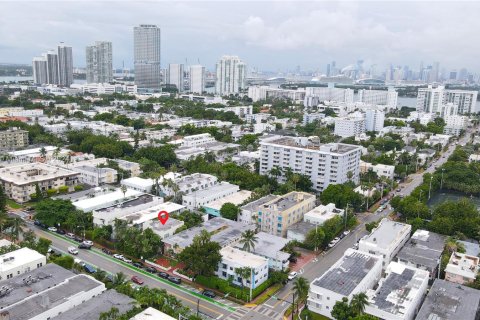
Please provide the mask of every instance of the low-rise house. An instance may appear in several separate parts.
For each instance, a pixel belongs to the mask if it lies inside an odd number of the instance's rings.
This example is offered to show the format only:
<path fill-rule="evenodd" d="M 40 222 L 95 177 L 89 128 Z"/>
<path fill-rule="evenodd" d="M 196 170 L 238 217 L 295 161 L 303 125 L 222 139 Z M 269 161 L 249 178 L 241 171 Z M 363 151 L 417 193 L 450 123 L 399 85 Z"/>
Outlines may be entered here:
<path fill-rule="evenodd" d="M 471 154 L 469 157 L 469 163 L 476 162 L 480 162 L 480 155 L 478 154 Z"/>
<path fill-rule="evenodd" d="M 371 170 L 372 171 L 376 173 L 378 177 L 383 177 L 391 180 L 394 178 L 394 174 L 395 166 L 391 165 L 378 164 L 374 165 L 360 160 L 360 172 L 362 173 L 366 173 Z"/>
<path fill-rule="evenodd" d="M 365 308 L 365 313 L 375 316 L 381 319 L 398 320 L 413 320 L 417 311 L 418 311 L 428 287 L 429 275 L 427 271 L 408 266 L 395 262 L 391 262 L 388 266 L 385 272 L 385 276 L 381 279 L 375 290 L 371 289 L 366 292 L 369 299 L 369 303 Z"/>
<path fill-rule="evenodd" d="M 237 249 L 230 246 L 228 246 L 221 249 L 220 252 L 222 259 L 218 266 L 217 272 L 216 273 L 219 278 L 226 280 L 232 279 L 232 282 L 237 285 L 242 285 L 248 288 L 254 289 L 266 281 L 268 277 L 269 268 L 267 259 L 258 255 Z M 240 268 L 250 268 L 251 272 L 249 278 L 242 278 L 236 271 Z"/>
<path fill-rule="evenodd" d="M 130 172 L 130 176 L 132 177 L 136 177 L 140 175 L 141 173 L 140 164 L 136 162 L 128 161 L 120 159 L 115 159 L 114 161 L 118 164 L 119 168 L 125 171 L 126 171 Z"/>
<path fill-rule="evenodd" d="M 165 239 L 174 235 L 176 231 L 184 225 L 184 221 L 178 220 L 171 217 L 163 224 L 158 220 L 154 218 L 153 220 L 145 221 L 142 225 L 142 229 L 145 230 L 149 228 L 156 234 L 162 238 L 160 239 Z"/>
<path fill-rule="evenodd" d="M 435 319 L 450 320 L 476 320 L 479 318 L 480 298 L 480 291 L 472 288 L 460 285 L 439 279 L 436 279 L 429 291 L 416 317 L 416 320 L 431 320 Z"/>
<path fill-rule="evenodd" d="M 99 187 L 93 189 L 93 192 L 89 190 L 86 192 L 81 192 L 82 196 L 76 198 L 70 198 L 73 204 L 77 209 L 82 211 L 87 212 L 120 204 L 123 202 L 134 199 L 140 197 L 143 193 L 135 190 L 127 189 L 125 193 L 119 188 L 115 189 L 105 188 L 103 189 Z M 66 198 L 64 197 L 57 197 L 60 198 Z"/>
<path fill-rule="evenodd" d="M 304 221 L 316 225 L 322 225 L 328 220 L 333 218 L 337 216 L 344 217 L 345 210 L 336 208 L 334 203 L 330 203 L 326 205 L 321 205 L 308 212 L 304 216 Z"/>
<path fill-rule="evenodd" d="M 46 264 L 46 257 L 34 250 L 25 247 L 2 255 L 0 255 L 0 281 L 12 278 L 43 266 Z"/>
<path fill-rule="evenodd" d="M 244 202 L 251 197 L 252 192 L 247 190 L 242 190 L 218 199 L 203 205 L 203 208 L 207 214 L 215 216 L 220 216 L 220 210 L 225 203 L 231 203 L 238 206 Z M 205 192 L 206 192 L 210 189 L 206 189 Z"/>
<path fill-rule="evenodd" d="M 195 173 L 193 174 L 181 177 L 177 176 L 173 177 L 165 177 L 165 184 L 162 179 L 160 182 L 160 187 L 164 193 L 168 196 L 172 196 L 179 192 L 183 194 L 187 194 L 195 191 L 202 190 L 217 184 L 218 178 L 212 175 L 199 173 Z"/>
<path fill-rule="evenodd" d="M 154 184 L 154 180 L 149 178 L 132 177 L 130 178 L 124 179 L 121 181 L 121 185 L 133 190 L 140 191 L 138 192 L 150 193 Z"/>
<path fill-rule="evenodd" d="M 430 146 L 435 146 L 438 144 L 440 144 L 442 148 L 446 146 L 449 142 L 452 137 L 451 135 L 437 134 L 430 136 L 430 138 L 425 141 L 426 144 Z"/>
<path fill-rule="evenodd" d="M 454 252 L 451 256 L 448 264 L 445 269 L 445 280 L 455 283 L 462 284 L 462 285 L 466 284 L 471 283 L 475 280 L 478 273 L 479 265 L 479 257 L 467 255 L 462 253 Z"/>
<path fill-rule="evenodd" d="M 291 241 L 305 242 L 307 236 L 310 231 L 315 229 L 317 226 L 311 223 L 303 221 L 301 221 L 289 226 L 287 229 L 287 234 L 286 238 Z"/>
<path fill-rule="evenodd" d="M 264 232 L 260 232 L 256 234 L 257 240 L 254 247 L 251 249 L 251 253 L 268 259 L 268 267 L 272 269 L 282 271 L 287 270 L 289 266 L 289 262 L 290 254 L 282 250 L 289 242 L 289 240 L 273 235 Z M 239 243 L 235 245 L 236 248 L 243 249 L 243 245 Z"/>
<path fill-rule="evenodd" d="M 178 320 L 158 310 L 151 307 L 150 307 L 135 315 L 134 317 L 130 318 L 130 320 Z"/>
<path fill-rule="evenodd" d="M 227 182 L 222 182 L 202 190 L 194 191 L 182 196 L 182 204 L 190 209 L 202 208 L 201 207 L 213 201 L 216 201 L 230 195 L 236 194 L 239 190 L 239 186 L 231 184 Z"/>
<path fill-rule="evenodd" d="M 308 309 L 314 312 L 330 318 L 332 317 L 331 313 L 336 302 L 342 300 L 345 296 L 349 301 L 356 294 L 367 291 L 376 285 L 381 276 L 382 268 L 382 260 L 379 256 L 368 253 L 355 250 L 348 248 L 341 259 L 340 259 L 318 278 L 311 283 L 307 301 Z"/>
<path fill-rule="evenodd" d="M 106 184 L 113 184 L 117 182 L 117 170 L 109 168 L 104 168 L 92 166 L 75 166 L 71 170 L 79 173 L 79 179 L 81 183 L 86 184 L 92 186 L 98 186 Z"/>
<path fill-rule="evenodd" d="M 17 202 L 23 203 L 29 201 L 32 194 L 36 193 L 37 185 L 41 191 L 46 192 L 51 189 L 57 189 L 60 187 L 67 187 L 69 191 L 73 191 L 75 186 L 79 183 L 79 173 L 73 171 L 60 168 L 40 163 L 33 163 L 0 168 L 0 182 L 7 197 Z"/>
<path fill-rule="evenodd" d="M 119 219 L 126 221 L 130 225 L 135 226 L 144 230 L 153 225 L 150 223 L 153 222 L 158 221 L 158 216 L 160 212 L 165 211 L 169 214 L 177 214 L 183 212 L 185 209 L 185 207 L 176 203 L 170 202 L 166 202 L 154 206 L 125 215 Z M 165 224 L 167 227 L 163 229 L 158 228 L 157 230 L 164 235 L 171 235 L 179 228 L 184 224 L 180 223 L 177 219 L 177 221 L 173 221 L 169 224 Z M 171 220 L 172 218 L 167 219 Z"/>
<path fill-rule="evenodd" d="M 413 267 L 428 271 L 430 275 L 430 279 L 434 279 L 437 274 L 439 263 L 444 247 L 445 237 L 439 234 L 420 229 L 415 231 L 411 238 L 407 241 L 403 247 L 398 253 L 396 257 L 397 262 Z"/>
<path fill-rule="evenodd" d="M 165 252 L 171 251 L 172 253 L 176 254 L 180 252 L 185 248 L 191 245 L 195 236 L 200 234 L 202 230 L 205 230 L 211 234 L 211 241 L 217 242 L 223 247 L 235 243 L 241 239 L 242 233 L 248 230 L 254 230 L 255 226 L 251 225 L 247 225 L 237 222 L 219 217 L 216 217 L 204 222 L 202 225 L 185 230 L 174 235 L 164 240 Z"/>
<path fill-rule="evenodd" d="M 353 190 L 353 191 L 360 194 L 361 195 L 365 197 L 373 197 L 375 193 L 378 190 L 374 187 L 369 188 L 371 189 L 364 189 L 364 187 L 365 186 L 361 185 L 357 187 Z"/>
<path fill-rule="evenodd" d="M 377 228 L 373 229 L 369 235 L 363 237 L 359 242 L 359 246 L 358 250 L 381 256 L 383 260 L 383 269 L 391 262 L 393 258 L 399 251 L 407 241 L 409 238 L 411 230 L 411 225 L 406 224 L 393 221 L 383 218 Z"/>

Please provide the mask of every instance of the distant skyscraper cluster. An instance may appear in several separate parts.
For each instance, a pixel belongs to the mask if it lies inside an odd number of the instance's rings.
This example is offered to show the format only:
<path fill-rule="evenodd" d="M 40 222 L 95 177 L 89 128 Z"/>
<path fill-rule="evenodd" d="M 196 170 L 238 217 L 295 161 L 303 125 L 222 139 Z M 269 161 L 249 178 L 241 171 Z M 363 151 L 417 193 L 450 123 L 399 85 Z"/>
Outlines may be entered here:
<path fill-rule="evenodd" d="M 37 84 L 51 84 L 69 87 L 73 82 L 73 60 L 72 47 L 61 44 L 57 47 L 57 51 L 51 50 L 39 57 L 34 57 L 32 62 L 34 81 Z"/>
<path fill-rule="evenodd" d="M 160 89 L 161 83 L 161 30 L 155 25 L 145 25 L 147 24 L 134 27 L 134 57 L 135 79 L 135 83 L 139 88 L 154 89 Z"/>
<path fill-rule="evenodd" d="M 112 51 L 112 43 L 105 41 L 96 41 L 94 45 L 88 46 L 86 48 L 86 77 L 87 83 L 109 83 L 113 81 Z"/>

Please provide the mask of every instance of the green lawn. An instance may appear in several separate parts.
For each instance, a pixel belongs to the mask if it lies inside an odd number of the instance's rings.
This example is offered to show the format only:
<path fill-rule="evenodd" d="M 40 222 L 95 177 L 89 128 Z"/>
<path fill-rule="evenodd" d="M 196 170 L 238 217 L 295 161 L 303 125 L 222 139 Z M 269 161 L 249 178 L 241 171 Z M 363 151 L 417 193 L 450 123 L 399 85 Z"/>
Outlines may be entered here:
<path fill-rule="evenodd" d="M 18 209 L 23 208 L 23 206 L 10 199 L 7 199 L 7 206 L 13 209 Z"/>
<path fill-rule="evenodd" d="M 300 318 L 297 317 L 296 319 L 303 320 L 307 319 L 310 320 L 329 320 L 329 318 L 319 314 L 314 313 L 308 310 L 303 309 L 300 315 Z"/>

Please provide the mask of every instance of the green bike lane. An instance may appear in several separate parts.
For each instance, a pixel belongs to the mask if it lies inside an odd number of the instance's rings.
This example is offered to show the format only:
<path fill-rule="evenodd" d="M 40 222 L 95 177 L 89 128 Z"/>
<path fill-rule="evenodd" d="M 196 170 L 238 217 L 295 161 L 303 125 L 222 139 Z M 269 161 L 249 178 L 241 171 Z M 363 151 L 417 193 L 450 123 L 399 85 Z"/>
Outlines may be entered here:
<path fill-rule="evenodd" d="M 123 272 L 130 279 L 132 275 L 140 276 L 144 281 L 146 286 L 162 288 L 179 299 L 184 305 L 188 307 L 194 312 L 198 309 L 200 313 L 214 319 L 223 319 L 233 312 L 241 306 L 229 301 L 220 301 L 204 296 L 195 289 L 186 285 L 178 285 L 170 282 L 154 274 L 149 273 L 141 269 L 112 257 L 104 253 L 100 250 L 94 248 L 90 250 L 78 249 L 79 254 L 75 257 L 88 264 L 112 274 L 119 272 Z M 73 240 L 55 233 L 38 228 L 32 225 L 31 228 L 37 235 L 50 239 L 54 248 L 66 253 L 68 252 L 68 247 L 73 246 L 77 247 L 78 243 Z"/>

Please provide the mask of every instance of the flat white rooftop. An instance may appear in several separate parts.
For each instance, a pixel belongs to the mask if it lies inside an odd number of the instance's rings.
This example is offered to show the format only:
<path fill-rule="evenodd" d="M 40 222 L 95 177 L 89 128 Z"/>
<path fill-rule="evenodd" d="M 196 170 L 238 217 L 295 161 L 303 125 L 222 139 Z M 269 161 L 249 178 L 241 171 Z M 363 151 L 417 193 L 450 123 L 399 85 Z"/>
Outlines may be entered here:
<path fill-rule="evenodd" d="M 41 181 L 54 179 L 58 177 L 75 176 L 79 174 L 73 171 L 49 165 L 41 163 L 30 163 L 28 164 L 24 164 L 2 168 L 0 170 L 0 179 L 7 182 L 12 183 L 16 185 L 23 185 Z"/>
<path fill-rule="evenodd" d="M 205 207 L 213 209 L 219 211 L 223 205 L 223 204 L 228 203 L 232 203 L 236 205 L 240 205 L 241 204 L 251 196 L 252 192 L 247 190 L 240 190 L 240 191 L 217 200 L 211 202 L 203 206 Z M 205 190 L 209 190 L 211 189 L 207 189 Z"/>
<path fill-rule="evenodd" d="M 99 195 L 92 198 L 83 199 L 78 201 L 72 201 L 73 205 L 78 209 L 86 212 L 89 211 L 107 206 L 108 206 L 116 201 L 125 201 L 132 197 L 138 196 L 143 193 L 135 190 L 127 189 L 125 196 L 120 188 L 112 192 L 104 194 Z"/>
<path fill-rule="evenodd" d="M 249 267 L 254 268 L 260 267 L 268 263 L 267 259 L 263 257 L 238 249 L 229 246 L 221 249 L 220 253 L 223 259 L 242 264 Z"/>
<path fill-rule="evenodd" d="M 120 183 L 127 185 L 133 185 L 145 188 L 152 187 L 153 183 L 154 185 L 154 180 L 148 178 L 148 179 L 137 177 L 132 177 L 130 178 L 125 179 Z"/>
<path fill-rule="evenodd" d="M 373 230 L 372 233 L 366 236 L 359 241 L 370 244 L 383 249 L 388 249 L 393 242 L 394 244 L 396 240 L 408 236 L 411 230 L 411 226 L 407 224 L 401 223 L 384 218 L 376 229 Z"/>
<path fill-rule="evenodd" d="M 40 259 L 46 259 L 44 255 L 41 254 L 34 250 L 27 248 L 22 248 L 0 256 L 0 273 L 25 265 Z"/>
<path fill-rule="evenodd" d="M 121 218 L 122 220 L 126 220 L 129 223 L 136 225 L 143 224 L 143 223 L 157 218 L 160 211 L 167 211 L 170 215 L 170 213 L 180 211 L 185 209 L 186 207 L 182 205 L 171 202 L 167 202 L 149 208 L 144 210 L 138 211 Z"/>
<path fill-rule="evenodd" d="M 151 307 L 149 307 L 140 313 L 129 319 L 132 320 L 176 320 L 176 319 L 158 310 Z"/>

